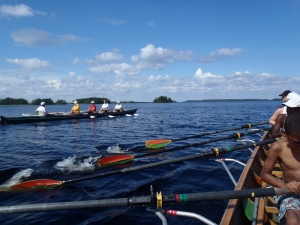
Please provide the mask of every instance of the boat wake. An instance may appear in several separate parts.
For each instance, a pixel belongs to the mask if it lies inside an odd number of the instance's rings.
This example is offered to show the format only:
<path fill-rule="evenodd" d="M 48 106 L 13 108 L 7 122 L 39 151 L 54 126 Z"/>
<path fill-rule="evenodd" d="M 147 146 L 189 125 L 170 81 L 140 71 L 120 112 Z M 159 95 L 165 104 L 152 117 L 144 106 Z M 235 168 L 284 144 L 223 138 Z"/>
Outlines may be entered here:
<path fill-rule="evenodd" d="M 108 147 L 107 152 L 111 154 L 119 154 L 122 153 L 120 154 L 125 153 L 129 150 L 128 149 L 124 150 L 123 149 L 120 145 L 119 145 L 115 146 Z"/>
<path fill-rule="evenodd" d="M 23 170 L 22 170 L 14 175 L 8 180 L 4 183 L 5 184 L 0 185 L 0 189 L 8 189 L 12 186 L 18 184 L 23 181 L 22 180 L 23 178 L 27 178 L 30 177 L 33 172 L 33 169 L 29 169 L 31 168 Z"/>
<path fill-rule="evenodd" d="M 102 156 L 92 157 L 90 155 L 90 157 L 83 159 L 79 159 L 78 157 L 74 156 L 73 157 L 69 157 L 61 161 L 56 163 L 54 166 L 54 168 L 58 170 L 67 175 L 73 172 L 80 172 L 93 171 L 96 169 L 97 165 L 97 160 Z"/>

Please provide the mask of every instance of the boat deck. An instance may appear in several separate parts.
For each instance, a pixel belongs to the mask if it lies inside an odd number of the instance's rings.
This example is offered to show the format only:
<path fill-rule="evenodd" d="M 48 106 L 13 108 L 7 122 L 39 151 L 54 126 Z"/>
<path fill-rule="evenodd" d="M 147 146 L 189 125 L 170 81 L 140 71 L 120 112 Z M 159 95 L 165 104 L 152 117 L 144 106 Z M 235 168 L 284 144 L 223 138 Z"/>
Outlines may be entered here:
<path fill-rule="evenodd" d="M 252 212 L 255 208 L 255 199 L 231 199 L 229 202 L 220 224 L 223 225 L 242 225 L 253 224 L 252 221 L 253 221 L 258 225 L 269 224 L 274 225 L 279 223 L 277 214 L 278 212 L 275 202 L 272 197 L 266 197 L 262 198 L 256 198 L 257 210 L 257 214 Z M 244 169 L 235 189 L 236 190 L 251 189 L 266 188 L 267 184 L 261 180 L 259 176 L 265 160 L 267 156 L 269 145 L 264 145 L 260 146 L 257 146 L 254 150 Z M 282 178 L 282 173 L 281 173 L 279 165 L 277 165 L 272 173 L 280 179 Z M 265 140 L 270 139 L 270 134 L 266 131 L 261 140 Z"/>

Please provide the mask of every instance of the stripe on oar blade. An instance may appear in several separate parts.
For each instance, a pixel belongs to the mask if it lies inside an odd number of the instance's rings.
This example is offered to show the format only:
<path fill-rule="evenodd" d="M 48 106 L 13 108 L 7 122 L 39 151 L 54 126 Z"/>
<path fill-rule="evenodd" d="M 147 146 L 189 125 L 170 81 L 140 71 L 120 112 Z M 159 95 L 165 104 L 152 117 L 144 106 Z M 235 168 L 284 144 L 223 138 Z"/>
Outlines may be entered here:
<path fill-rule="evenodd" d="M 120 164 L 125 163 L 134 159 L 134 156 L 126 155 L 116 155 L 112 156 L 103 158 L 101 158 L 98 160 L 98 164 L 99 166 L 103 165 L 112 164 Z"/>
<path fill-rule="evenodd" d="M 62 181 L 53 180 L 47 179 L 41 179 L 37 180 L 33 180 L 21 183 L 22 184 L 19 184 L 11 186 L 12 189 L 14 190 L 29 189 L 33 187 L 38 188 L 48 188 L 52 186 L 54 187 L 62 184 Z"/>
<path fill-rule="evenodd" d="M 173 141 L 171 140 L 167 140 L 163 139 L 161 140 L 152 140 L 146 141 L 146 147 L 149 148 L 160 148 L 165 146 L 171 142 Z"/>

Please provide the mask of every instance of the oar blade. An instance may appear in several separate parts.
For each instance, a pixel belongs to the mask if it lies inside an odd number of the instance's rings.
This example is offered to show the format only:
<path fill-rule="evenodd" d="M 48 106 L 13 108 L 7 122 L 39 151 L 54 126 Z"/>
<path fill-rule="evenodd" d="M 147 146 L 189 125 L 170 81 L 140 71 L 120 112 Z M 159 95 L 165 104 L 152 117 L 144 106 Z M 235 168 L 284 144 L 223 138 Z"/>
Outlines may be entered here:
<path fill-rule="evenodd" d="M 173 141 L 171 140 L 167 140 L 163 139 L 161 140 L 152 140 L 146 141 L 146 147 L 149 148 L 160 148 L 164 147 Z"/>
<path fill-rule="evenodd" d="M 98 161 L 98 165 L 100 166 L 112 164 L 122 164 L 130 161 L 134 159 L 134 156 L 126 155 L 113 155 L 115 156 L 110 156 L 102 158 L 101 157 Z"/>
<path fill-rule="evenodd" d="M 58 186 L 62 184 L 64 182 L 55 180 L 47 179 L 40 179 L 38 180 L 33 180 L 25 182 L 15 185 L 11 186 L 11 189 L 16 190 L 33 189 L 39 189 L 50 188 Z"/>

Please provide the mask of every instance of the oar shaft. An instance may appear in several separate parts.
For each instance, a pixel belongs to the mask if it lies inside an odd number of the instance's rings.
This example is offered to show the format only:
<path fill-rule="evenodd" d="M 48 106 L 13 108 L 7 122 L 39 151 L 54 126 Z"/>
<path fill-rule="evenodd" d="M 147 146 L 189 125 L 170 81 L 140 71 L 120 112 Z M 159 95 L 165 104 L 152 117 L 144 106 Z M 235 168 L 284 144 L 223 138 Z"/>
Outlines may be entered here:
<path fill-rule="evenodd" d="M 141 196 L 125 198 L 98 200 L 85 201 L 67 202 L 53 203 L 33 204 L 14 206 L 6 206 L 0 207 L 0 214 L 25 213 L 33 212 L 52 211 L 62 210 L 83 209 L 92 208 L 109 207 L 132 206 L 151 206 L 151 196 L 149 195 L 147 196 Z M 165 205 L 179 203 L 198 201 L 216 200 L 237 199 L 259 197 L 273 196 L 292 193 L 289 189 L 285 188 L 268 188 L 264 189 L 253 189 L 233 191 L 210 192 L 198 193 L 176 194 L 162 195 L 162 204 Z"/>
<path fill-rule="evenodd" d="M 206 152 L 199 154 L 186 156 L 173 159 L 165 160 L 153 163 L 143 165 L 139 166 L 130 167 L 119 170 L 112 171 L 104 173 L 102 173 L 90 176 L 71 180 L 64 181 L 65 184 L 70 183 L 86 180 L 113 175 L 118 174 L 134 171 L 148 168 L 175 163 L 200 158 L 204 158 L 210 156 L 217 156 L 220 154 L 224 153 L 252 147 L 268 144 L 273 142 L 277 140 L 275 139 L 269 139 L 264 141 L 253 143 L 242 145 L 235 146 L 230 148 L 220 148 L 216 153 L 216 149 L 212 149 Z"/>
<path fill-rule="evenodd" d="M 234 130 L 246 128 L 250 128 L 255 126 L 264 125 L 262 124 L 267 124 L 269 123 L 267 120 L 266 122 L 262 122 L 255 124 L 246 124 L 238 127 L 230 128 L 222 130 L 209 132 L 204 133 L 200 134 L 187 137 L 182 138 L 172 139 L 173 142 L 178 141 L 185 140 L 187 139 L 200 137 L 208 135 L 220 133 Z"/>
<path fill-rule="evenodd" d="M 258 133 L 271 130 L 271 128 L 263 128 L 265 129 L 255 130 L 243 133 L 235 133 L 232 135 L 227 136 L 203 141 L 189 144 L 184 146 L 180 146 L 167 149 L 159 150 L 158 150 L 154 152 L 146 153 L 135 156 L 134 158 L 139 158 L 147 156 L 161 153 L 168 152 L 176 150 L 183 149 L 191 147 L 193 147 L 219 141 L 230 139 L 237 139 L 244 136 Z"/>

